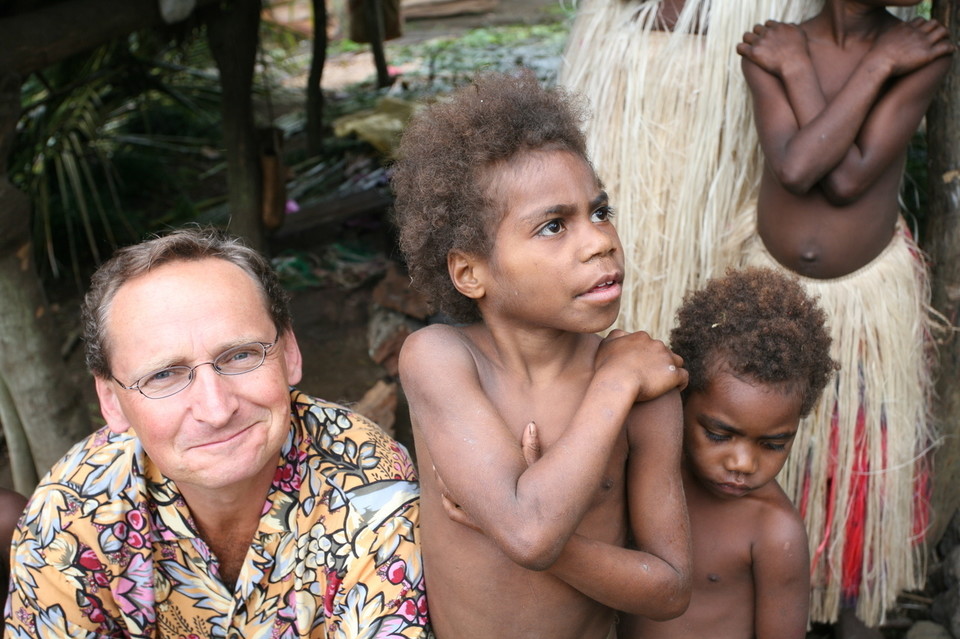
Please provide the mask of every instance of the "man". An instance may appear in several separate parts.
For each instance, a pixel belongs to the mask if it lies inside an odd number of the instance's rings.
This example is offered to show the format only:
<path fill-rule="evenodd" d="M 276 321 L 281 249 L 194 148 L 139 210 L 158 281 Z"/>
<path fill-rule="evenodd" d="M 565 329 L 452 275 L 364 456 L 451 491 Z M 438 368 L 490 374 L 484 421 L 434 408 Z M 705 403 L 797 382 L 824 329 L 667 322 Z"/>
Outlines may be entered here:
<path fill-rule="evenodd" d="M 13 543 L 6 637 L 430 637 L 417 544 L 419 503 L 413 467 L 404 449 L 367 420 L 342 407 L 311 398 L 292 388 L 301 378 L 301 360 L 283 290 L 266 260 L 236 240 L 214 231 L 189 228 L 121 250 L 95 273 L 82 310 L 87 359 L 107 425 L 74 447 L 43 480 L 28 505 Z"/>

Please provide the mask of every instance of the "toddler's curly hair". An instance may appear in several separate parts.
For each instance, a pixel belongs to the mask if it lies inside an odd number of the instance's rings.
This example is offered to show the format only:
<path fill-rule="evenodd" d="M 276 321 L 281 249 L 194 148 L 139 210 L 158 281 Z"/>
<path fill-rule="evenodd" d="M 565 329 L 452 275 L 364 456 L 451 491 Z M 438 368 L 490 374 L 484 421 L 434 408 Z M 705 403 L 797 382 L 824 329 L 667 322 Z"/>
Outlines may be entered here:
<path fill-rule="evenodd" d="M 712 279 L 701 289 L 688 294 L 676 313 L 677 323 L 670 336 L 672 350 L 682 357 L 690 376 L 685 393 L 704 391 L 717 371 L 727 370 L 739 377 L 765 384 L 781 385 L 786 389 L 799 392 L 802 399 L 801 418 L 809 413 L 837 367 L 829 353 L 831 339 L 825 327 L 826 315 L 795 278 L 768 268 L 747 268 L 739 270 L 729 269 L 724 277 Z"/>
<path fill-rule="evenodd" d="M 395 196 L 394 216 L 399 230 L 399 244 L 414 286 L 429 298 L 434 307 L 459 322 L 475 322 L 481 318 L 475 302 L 457 291 L 448 274 L 447 257 L 452 250 L 483 257 L 490 254 L 494 235 L 506 203 L 497 200 L 493 187 L 497 167 L 503 167 L 525 151 L 562 150 L 574 153 L 589 163 L 582 126 L 586 113 L 578 98 L 560 88 L 548 89 L 541 86 L 531 71 L 516 74 L 489 73 L 478 76 L 472 84 L 456 91 L 450 100 L 436 103 L 413 117 L 402 137 L 392 179 Z"/>

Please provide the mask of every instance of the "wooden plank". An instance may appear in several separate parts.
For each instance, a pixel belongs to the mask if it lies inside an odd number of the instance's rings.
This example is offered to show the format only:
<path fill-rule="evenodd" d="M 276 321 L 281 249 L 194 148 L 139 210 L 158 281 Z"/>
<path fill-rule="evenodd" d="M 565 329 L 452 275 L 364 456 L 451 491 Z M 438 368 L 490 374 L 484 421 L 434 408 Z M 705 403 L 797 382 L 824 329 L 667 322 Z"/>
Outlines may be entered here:
<path fill-rule="evenodd" d="M 402 9 L 405 19 L 445 17 L 470 13 L 480 13 L 492 11 L 498 6 L 500 0 L 402 0 Z"/>

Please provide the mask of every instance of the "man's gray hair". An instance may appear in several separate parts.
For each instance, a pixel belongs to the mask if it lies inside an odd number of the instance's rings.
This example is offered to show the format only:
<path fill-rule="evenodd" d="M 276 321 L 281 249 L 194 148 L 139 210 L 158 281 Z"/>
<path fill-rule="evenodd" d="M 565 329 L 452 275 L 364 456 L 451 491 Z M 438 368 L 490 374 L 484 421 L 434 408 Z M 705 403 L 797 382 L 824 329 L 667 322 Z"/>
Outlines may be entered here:
<path fill-rule="evenodd" d="M 123 284 L 164 264 L 181 261 L 195 261 L 210 258 L 222 259 L 244 269 L 259 286 L 263 302 L 279 332 L 291 328 L 291 317 L 288 305 L 289 297 L 270 264 L 261 254 L 245 245 L 240 239 L 214 228 L 189 227 L 171 232 L 118 250 L 111 259 L 98 268 L 91 280 L 91 285 L 81 308 L 81 321 L 86 353 L 86 365 L 93 375 L 104 378 L 111 376 L 106 329 L 106 320 L 116 293 Z"/>

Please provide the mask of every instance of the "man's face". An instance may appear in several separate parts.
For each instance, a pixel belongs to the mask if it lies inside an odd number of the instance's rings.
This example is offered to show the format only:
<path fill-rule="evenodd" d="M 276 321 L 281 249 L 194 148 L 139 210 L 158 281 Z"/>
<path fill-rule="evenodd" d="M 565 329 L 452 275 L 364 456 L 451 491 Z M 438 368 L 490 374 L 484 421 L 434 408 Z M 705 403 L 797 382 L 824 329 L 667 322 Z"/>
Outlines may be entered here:
<path fill-rule="evenodd" d="M 143 448 L 164 475 L 174 480 L 185 494 L 212 490 L 261 488 L 272 479 L 280 449 L 289 431 L 290 398 L 287 386 L 298 383 L 301 375 L 301 356 L 292 332 L 285 332 L 267 353 L 264 363 L 254 371 L 234 376 L 221 376 L 208 364 L 195 369 L 192 385 L 174 395 L 161 399 L 149 399 L 136 390 L 125 390 L 111 379 L 95 378 L 102 412 L 111 430 L 121 433 L 131 427 L 141 441 Z M 107 318 L 107 348 L 112 375 L 128 386 L 146 374 L 173 365 L 191 366 L 212 360 L 230 347 L 251 342 L 272 343 L 277 333 L 255 281 L 239 267 L 221 259 L 172 262 L 125 283 L 117 292 Z"/>

